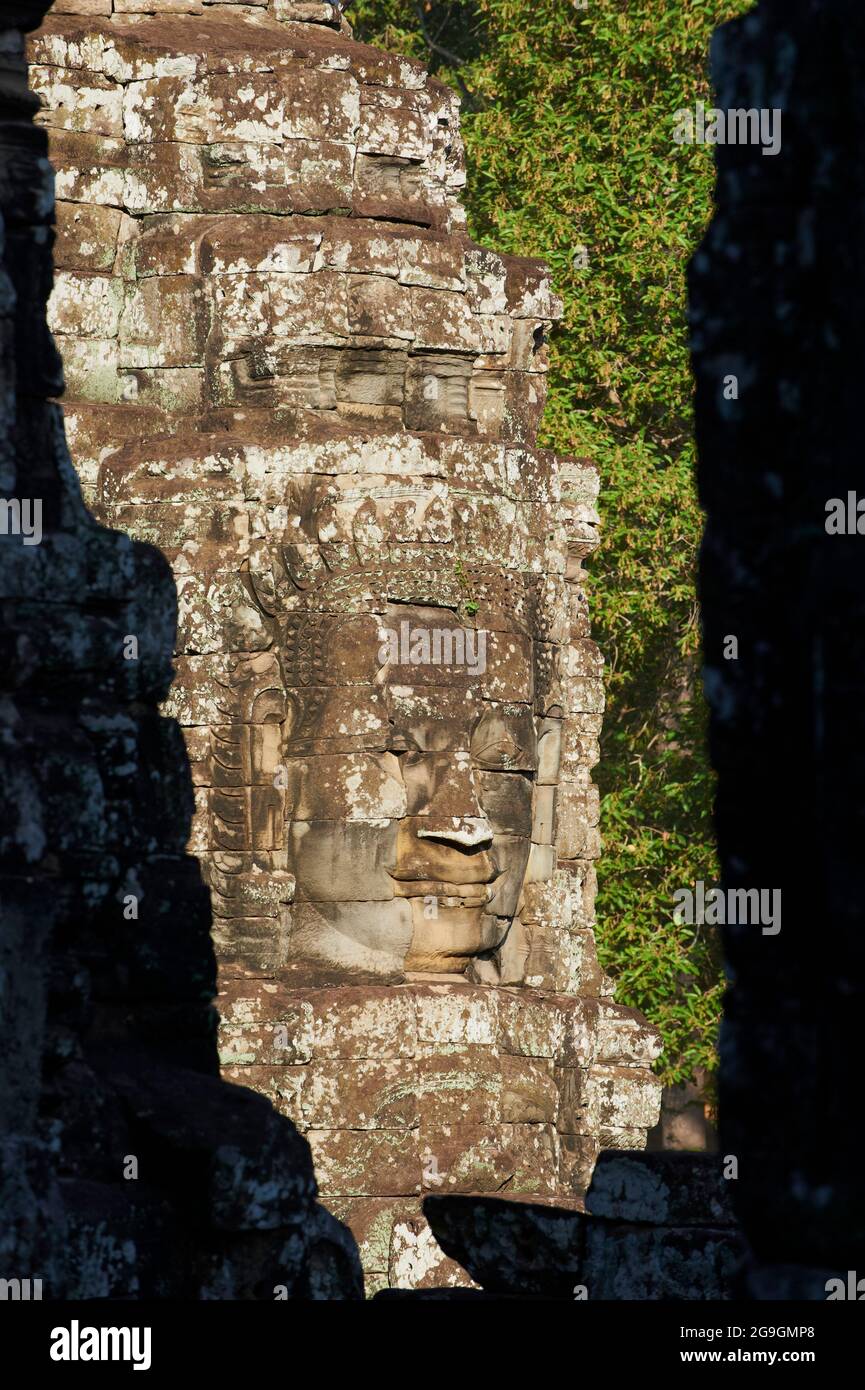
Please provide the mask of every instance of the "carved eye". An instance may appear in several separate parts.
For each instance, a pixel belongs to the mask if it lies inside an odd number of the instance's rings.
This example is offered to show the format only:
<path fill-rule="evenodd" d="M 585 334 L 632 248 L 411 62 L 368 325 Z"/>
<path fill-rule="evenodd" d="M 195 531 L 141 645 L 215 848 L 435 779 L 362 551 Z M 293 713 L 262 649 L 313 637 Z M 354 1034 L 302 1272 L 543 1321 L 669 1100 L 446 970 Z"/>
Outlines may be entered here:
<path fill-rule="evenodd" d="M 396 736 L 391 742 L 389 749 L 399 760 L 401 768 L 412 767 L 416 765 L 423 759 L 424 755 L 415 745 L 408 743 L 406 736 Z"/>
<path fill-rule="evenodd" d="M 486 767 L 501 768 L 527 766 L 526 752 L 512 737 L 505 735 L 484 745 L 474 756 L 476 762 Z"/>

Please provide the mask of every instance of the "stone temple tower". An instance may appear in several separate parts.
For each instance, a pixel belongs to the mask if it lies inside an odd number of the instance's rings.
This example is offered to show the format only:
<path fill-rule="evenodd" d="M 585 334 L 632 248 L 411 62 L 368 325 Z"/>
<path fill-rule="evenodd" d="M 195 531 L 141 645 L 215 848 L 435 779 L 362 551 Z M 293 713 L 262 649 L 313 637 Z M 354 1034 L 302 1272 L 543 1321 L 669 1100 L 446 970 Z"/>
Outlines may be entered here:
<path fill-rule="evenodd" d="M 42 97 L 57 180 L 59 242 L 50 321 L 66 365 L 66 424 L 85 495 L 99 519 L 159 547 L 173 566 L 181 608 L 174 684 L 165 709 L 184 729 L 198 797 L 191 845 L 211 891 L 219 956 L 224 1074 L 264 1092 L 309 1138 L 323 1200 L 355 1232 L 369 1289 L 466 1283 L 468 1277 L 437 1248 L 419 1210 L 422 1193 L 492 1193 L 559 1205 L 579 1205 L 600 1148 L 641 1148 L 658 1112 L 657 1036 L 638 1014 L 617 1004 L 594 951 L 593 914 L 598 805 L 591 779 L 602 713 L 601 658 L 590 637 L 583 561 L 597 545 L 596 469 L 534 447 L 545 395 L 547 334 L 561 310 L 543 265 L 474 246 L 458 199 L 464 176 L 456 95 L 417 64 L 356 43 L 334 6 L 314 3 L 231 4 L 191 0 L 61 0 L 30 43 L 31 85 Z"/>

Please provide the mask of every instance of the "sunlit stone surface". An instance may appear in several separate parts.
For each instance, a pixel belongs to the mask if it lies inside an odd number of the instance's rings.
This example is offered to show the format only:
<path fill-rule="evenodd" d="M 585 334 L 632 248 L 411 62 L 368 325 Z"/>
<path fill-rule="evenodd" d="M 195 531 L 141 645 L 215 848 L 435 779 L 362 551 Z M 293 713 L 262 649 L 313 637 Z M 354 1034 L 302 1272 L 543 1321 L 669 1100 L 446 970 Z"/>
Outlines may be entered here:
<path fill-rule="evenodd" d="M 600 1147 L 641 1148 L 658 1114 L 657 1037 L 638 1014 L 617 1005 L 594 952 L 593 921 L 598 804 L 592 781 L 602 710 L 601 658 L 590 636 L 583 560 L 597 546 L 596 469 L 535 448 L 546 388 L 546 335 L 561 310 L 542 264 L 482 250 L 467 239 L 458 194 L 465 180 L 455 95 L 415 63 L 359 45 L 329 5 L 235 5 L 66 0 L 31 42 L 31 82 L 42 95 L 58 182 L 58 273 L 49 313 L 67 368 L 66 420 L 83 486 L 99 518 L 159 546 L 173 567 L 181 606 L 175 682 L 165 708 L 184 728 L 198 799 L 191 844 L 211 888 L 220 965 L 224 1071 L 266 1093 L 310 1138 L 322 1195 L 358 1236 L 371 1288 L 467 1282 L 434 1242 L 418 1206 L 421 1192 L 496 1194 L 577 1205 Z"/>

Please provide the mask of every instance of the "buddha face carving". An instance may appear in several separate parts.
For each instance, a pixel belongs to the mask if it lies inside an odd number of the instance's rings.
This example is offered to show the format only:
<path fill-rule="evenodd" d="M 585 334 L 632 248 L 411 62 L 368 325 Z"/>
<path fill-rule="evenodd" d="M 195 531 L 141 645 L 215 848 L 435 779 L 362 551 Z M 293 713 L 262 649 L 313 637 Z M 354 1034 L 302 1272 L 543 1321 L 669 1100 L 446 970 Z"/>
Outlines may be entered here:
<path fill-rule="evenodd" d="M 250 766 L 251 801 L 240 790 L 219 793 L 221 844 L 233 822 L 250 822 L 248 847 L 268 853 L 235 863 L 254 904 L 261 902 L 263 880 L 294 879 L 290 902 L 280 912 L 281 963 L 293 977 L 308 983 L 397 981 L 416 975 L 497 981 L 503 953 L 510 952 L 508 979 L 520 950 L 519 921 L 527 883 L 552 875 L 552 806 L 562 709 L 550 708 L 549 654 L 554 645 L 538 641 L 538 576 L 488 563 L 471 570 L 473 601 L 465 599 L 465 575 L 447 552 L 418 549 L 413 566 L 375 563 L 388 518 L 361 499 L 353 515 L 352 545 L 339 544 L 339 517 L 330 503 L 295 513 L 302 523 L 252 547 L 246 577 L 257 615 L 249 630 L 267 649 L 238 662 L 235 684 L 246 691 L 220 752 L 223 766 Z M 225 872 L 216 886 L 231 916 L 246 891 Z M 418 488 L 422 501 L 441 511 L 441 495 Z M 404 484 L 397 499 L 405 512 Z"/>
<path fill-rule="evenodd" d="M 372 676 L 307 696 L 309 704 L 286 739 L 290 867 L 297 880 L 295 914 L 305 951 L 352 957 L 359 968 L 446 973 L 463 973 L 470 960 L 500 947 L 517 912 L 530 855 L 537 742 L 532 706 L 531 645 L 522 634 L 458 628 L 451 610 L 392 605 L 376 619 L 329 623 L 323 646 L 327 674 Z M 485 647 L 491 664 L 481 673 L 477 662 L 431 660 Z M 373 643 L 369 668 L 358 646 Z M 327 741 L 344 751 L 321 752 Z M 310 728 L 326 739 L 303 737 Z M 495 668 L 507 661 L 505 676 Z"/>
<path fill-rule="evenodd" d="M 531 847 L 532 787 L 536 759 L 533 720 L 526 707 L 501 705 L 476 712 L 466 725 L 468 748 L 447 746 L 460 739 L 447 729 L 447 720 L 432 718 L 395 723 L 392 736 L 407 794 L 407 815 L 398 827 L 395 865 L 391 872 L 397 896 L 409 901 L 412 911 L 412 935 L 406 971 L 463 971 L 470 959 L 500 948 L 517 912 Z"/>
<path fill-rule="evenodd" d="M 296 880 L 289 954 L 376 977 L 415 973 L 456 974 L 501 948 L 518 913 L 532 851 L 538 740 L 534 711 L 532 643 L 514 622 L 510 631 L 461 627 L 452 609 L 386 604 L 379 615 L 348 618 L 306 615 L 293 625 L 293 641 L 286 644 L 290 713 L 285 726 L 286 805 L 288 865 Z M 294 685 L 304 661 L 290 660 L 292 647 L 317 653 L 304 685 Z"/>

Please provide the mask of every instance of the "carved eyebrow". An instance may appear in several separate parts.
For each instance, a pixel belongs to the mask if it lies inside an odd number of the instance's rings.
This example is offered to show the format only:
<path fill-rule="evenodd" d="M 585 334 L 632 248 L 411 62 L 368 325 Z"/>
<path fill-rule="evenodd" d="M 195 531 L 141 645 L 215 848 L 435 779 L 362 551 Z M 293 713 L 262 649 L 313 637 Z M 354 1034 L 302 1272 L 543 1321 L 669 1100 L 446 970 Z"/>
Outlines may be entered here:
<path fill-rule="evenodd" d="M 505 736 L 519 739 L 526 730 L 525 716 L 521 712 L 503 711 L 499 708 L 495 708 L 482 711 L 477 717 L 471 731 L 471 736 L 473 743 L 491 724 Z"/>

